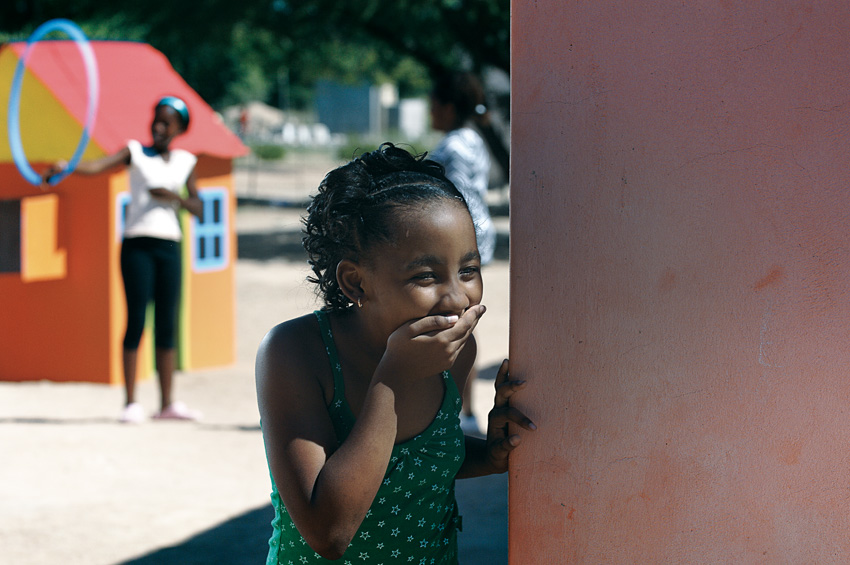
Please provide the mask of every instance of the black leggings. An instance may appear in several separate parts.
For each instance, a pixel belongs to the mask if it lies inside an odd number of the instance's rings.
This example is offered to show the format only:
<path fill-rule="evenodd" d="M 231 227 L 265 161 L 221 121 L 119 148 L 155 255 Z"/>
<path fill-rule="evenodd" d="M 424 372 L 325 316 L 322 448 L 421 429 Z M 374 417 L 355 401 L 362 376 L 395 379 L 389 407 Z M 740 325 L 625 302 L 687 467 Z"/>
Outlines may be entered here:
<path fill-rule="evenodd" d="M 180 296 L 181 278 L 181 258 L 179 242 L 149 237 L 126 238 L 121 245 L 121 268 L 124 284 L 127 308 L 127 327 L 123 343 L 124 349 L 137 350 L 144 328 L 147 305 L 153 298 L 155 306 L 155 344 L 157 348 L 174 348 L 178 305 Z"/>

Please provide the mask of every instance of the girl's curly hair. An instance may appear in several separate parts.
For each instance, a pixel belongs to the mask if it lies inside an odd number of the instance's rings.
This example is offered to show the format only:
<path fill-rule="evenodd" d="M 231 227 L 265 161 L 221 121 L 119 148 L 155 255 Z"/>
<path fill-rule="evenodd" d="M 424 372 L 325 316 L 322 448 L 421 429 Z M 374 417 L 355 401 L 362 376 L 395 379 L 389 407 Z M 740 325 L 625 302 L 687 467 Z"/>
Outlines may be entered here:
<path fill-rule="evenodd" d="M 317 284 L 317 293 L 325 302 L 324 310 L 338 311 L 348 308 L 351 303 L 341 290 L 336 277 L 337 265 L 344 259 L 359 261 L 368 259 L 368 252 L 373 244 L 391 241 L 393 223 L 401 209 L 429 201 L 441 199 L 458 201 L 466 208 L 466 203 L 459 191 L 445 176 L 443 166 L 426 158 L 426 154 L 414 155 L 390 143 L 384 143 L 377 150 L 364 154 L 345 165 L 331 171 L 325 176 L 310 204 L 304 226 L 302 243 L 308 255 L 313 274 L 307 280 Z"/>

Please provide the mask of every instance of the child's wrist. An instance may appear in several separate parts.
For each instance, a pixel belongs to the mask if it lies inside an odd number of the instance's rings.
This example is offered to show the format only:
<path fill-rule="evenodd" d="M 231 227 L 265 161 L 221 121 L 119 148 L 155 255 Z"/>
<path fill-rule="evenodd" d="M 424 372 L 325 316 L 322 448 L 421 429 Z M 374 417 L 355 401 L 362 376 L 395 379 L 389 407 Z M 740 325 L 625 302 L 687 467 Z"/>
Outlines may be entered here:
<path fill-rule="evenodd" d="M 409 379 L 405 378 L 404 373 L 400 368 L 394 367 L 389 363 L 382 360 L 378 365 L 373 375 L 372 380 L 373 385 L 379 383 L 384 385 L 395 391 L 398 391 L 403 388 L 409 383 Z"/>

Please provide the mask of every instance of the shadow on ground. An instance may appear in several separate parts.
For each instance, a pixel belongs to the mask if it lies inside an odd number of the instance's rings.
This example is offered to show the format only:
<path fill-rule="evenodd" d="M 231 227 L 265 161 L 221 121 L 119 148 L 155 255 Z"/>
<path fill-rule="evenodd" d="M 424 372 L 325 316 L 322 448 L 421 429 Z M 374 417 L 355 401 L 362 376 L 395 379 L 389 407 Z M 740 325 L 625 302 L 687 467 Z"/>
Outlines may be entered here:
<path fill-rule="evenodd" d="M 276 260 L 283 260 L 295 262 L 304 262 L 308 259 L 301 242 L 302 232 L 298 229 L 274 230 L 258 232 L 238 233 L 237 237 L 238 259 L 263 261 Z M 285 208 L 299 210 L 306 212 L 308 201 L 277 201 L 268 199 L 239 197 L 238 206 L 273 208 Z M 509 233 L 500 231 L 497 235 L 496 247 L 493 259 L 505 261 L 509 259 L 510 238 Z M 509 208 L 507 204 L 490 205 L 490 212 L 493 217 L 509 217 Z"/>
<path fill-rule="evenodd" d="M 74 425 L 102 425 L 118 427 L 127 427 L 127 424 L 118 421 L 117 418 L 98 417 L 86 418 L 58 418 L 36 417 L 11 417 L 7 418 L 0 418 L 0 426 L 7 425 L 61 426 Z M 191 424 L 204 431 L 226 431 L 249 432 L 253 433 L 261 431 L 261 427 L 257 425 L 233 424 L 216 424 L 201 422 L 195 422 Z"/>
<path fill-rule="evenodd" d="M 301 233 L 293 231 L 268 231 L 270 232 L 248 233 L 238 234 L 237 242 L 239 259 L 262 261 L 268 261 L 277 259 L 301 263 L 306 263 L 307 255 L 301 244 Z M 497 243 L 494 255 L 494 260 L 508 261 L 510 243 L 508 234 L 498 233 L 497 238 Z"/>
<path fill-rule="evenodd" d="M 255 565 L 264 563 L 268 552 L 268 542 L 272 531 L 271 524 L 274 514 L 273 506 L 269 505 L 248 512 L 201 533 L 178 545 L 162 548 L 145 555 L 123 562 L 117 565 L 205 565 L 213 563 L 232 565 Z"/>
<path fill-rule="evenodd" d="M 237 242 L 239 259 L 266 261 L 278 259 L 295 262 L 307 262 L 307 256 L 302 246 L 301 240 L 302 236 L 301 232 L 280 230 L 274 231 L 238 234 Z M 494 254 L 494 259 L 505 261 L 509 259 L 509 233 L 498 233 L 496 247 Z"/>
<path fill-rule="evenodd" d="M 302 234 L 298 231 L 282 231 L 276 231 L 249 233 L 242 233 L 237 235 L 238 255 L 239 259 L 266 261 L 277 259 L 281 259 L 289 261 L 306 263 L 307 255 L 302 246 L 301 242 Z"/>
<path fill-rule="evenodd" d="M 483 367 L 478 368 L 477 380 L 495 381 L 498 371 L 501 365 L 501 361 L 500 363 L 496 363 Z"/>
<path fill-rule="evenodd" d="M 268 552 L 268 540 L 272 533 L 271 522 L 274 517 L 273 507 L 269 505 L 245 513 L 199 534 L 180 544 L 155 550 L 145 555 L 122 562 L 115 565 L 207 565 L 211 563 L 234 565 L 255 565 L 264 563 Z M 465 565 L 499 565 L 507 562 L 507 474 L 502 474 L 457 481 L 456 492 L 461 514 L 465 516 L 463 530 L 459 535 L 459 561 Z"/>

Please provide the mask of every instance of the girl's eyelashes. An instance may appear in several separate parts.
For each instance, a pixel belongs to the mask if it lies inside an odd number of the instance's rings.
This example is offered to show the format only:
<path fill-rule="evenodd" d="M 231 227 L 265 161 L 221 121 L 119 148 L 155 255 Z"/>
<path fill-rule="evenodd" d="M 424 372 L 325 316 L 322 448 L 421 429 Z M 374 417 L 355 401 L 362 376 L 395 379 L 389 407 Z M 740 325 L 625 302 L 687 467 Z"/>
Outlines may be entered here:
<path fill-rule="evenodd" d="M 480 267 L 476 266 L 469 266 L 461 269 L 460 273 L 461 277 L 470 278 L 476 275 L 480 272 Z"/>
<path fill-rule="evenodd" d="M 431 283 L 436 281 L 440 278 L 436 272 L 429 271 L 416 274 L 409 279 L 412 281 L 420 284 L 425 283 Z M 480 273 L 480 267 L 476 266 L 470 266 L 462 268 L 458 273 L 461 279 L 466 280 L 472 279 Z"/>
<path fill-rule="evenodd" d="M 430 281 L 438 279 L 436 273 L 432 272 L 423 272 L 417 274 L 410 279 L 418 282 Z"/>

